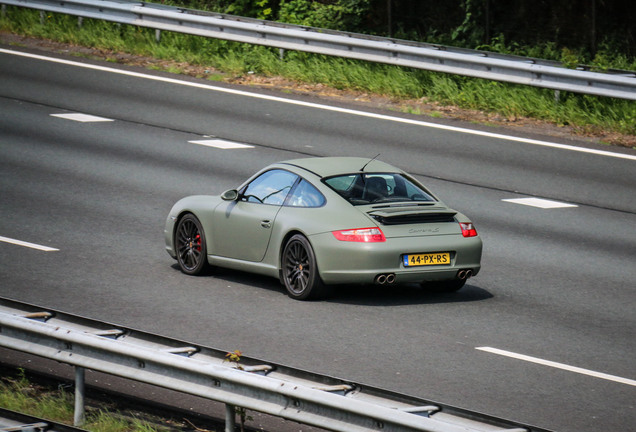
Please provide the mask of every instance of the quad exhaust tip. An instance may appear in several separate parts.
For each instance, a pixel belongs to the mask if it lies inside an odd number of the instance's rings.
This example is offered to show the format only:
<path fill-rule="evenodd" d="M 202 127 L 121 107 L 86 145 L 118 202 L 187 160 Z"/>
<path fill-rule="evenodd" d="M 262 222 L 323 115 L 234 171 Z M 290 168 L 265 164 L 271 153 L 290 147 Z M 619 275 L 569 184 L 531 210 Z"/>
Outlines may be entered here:
<path fill-rule="evenodd" d="M 396 278 L 394 273 L 389 273 L 387 274 L 380 274 L 376 276 L 374 280 L 375 284 L 381 285 L 388 284 L 392 284 L 394 283 Z"/>
<path fill-rule="evenodd" d="M 375 277 L 374 282 L 375 284 L 380 285 L 391 284 L 395 283 L 396 277 L 394 273 L 389 273 L 385 274 L 380 274 Z M 457 272 L 457 278 L 461 280 L 466 280 L 473 276 L 473 269 L 462 269 Z"/>
<path fill-rule="evenodd" d="M 458 271 L 457 276 L 460 280 L 465 280 L 473 276 L 473 271 L 470 269 L 463 269 Z"/>

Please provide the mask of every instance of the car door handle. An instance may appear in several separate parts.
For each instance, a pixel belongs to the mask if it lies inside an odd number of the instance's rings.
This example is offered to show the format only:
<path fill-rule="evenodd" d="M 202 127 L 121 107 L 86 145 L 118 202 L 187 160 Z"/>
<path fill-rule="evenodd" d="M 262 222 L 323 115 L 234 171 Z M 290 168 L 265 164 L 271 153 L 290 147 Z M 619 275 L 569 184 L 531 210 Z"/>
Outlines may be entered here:
<path fill-rule="evenodd" d="M 271 226 L 271 221 L 269 220 L 262 220 L 260 223 L 263 228 L 270 228 Z"/>

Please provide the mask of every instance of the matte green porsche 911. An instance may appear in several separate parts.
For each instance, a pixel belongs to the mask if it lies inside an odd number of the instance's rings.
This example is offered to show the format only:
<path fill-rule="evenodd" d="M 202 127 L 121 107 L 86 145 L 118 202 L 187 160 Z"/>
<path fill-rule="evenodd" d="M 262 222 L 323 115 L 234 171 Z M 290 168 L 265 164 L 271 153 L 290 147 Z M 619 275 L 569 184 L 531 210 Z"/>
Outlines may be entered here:
<path fill-rule="evenodd" d="M 280 278 L 291 298 L 304 299 L 322 297 L 327 287 L 338 284 L 378 284 L 388 286 L 400 283 L 419 283 L 434 290 L 455 291 L 463 287 L 467 279 L 479 273 L 482 248 L 482 242 L 470 220 L 462 214 L 450 209 L 416 180 L 400 169 L 374 159 L 347 157 L 325 157 L 290 160 L 273 164 L 258 172 L 237 189 L 229 190 L 218 196 L 191 196 L 177 202 L 168 215 L 165 230 L 166 249 L 186 274 L 197 275 L 214 266 L 230 268 Z"/>

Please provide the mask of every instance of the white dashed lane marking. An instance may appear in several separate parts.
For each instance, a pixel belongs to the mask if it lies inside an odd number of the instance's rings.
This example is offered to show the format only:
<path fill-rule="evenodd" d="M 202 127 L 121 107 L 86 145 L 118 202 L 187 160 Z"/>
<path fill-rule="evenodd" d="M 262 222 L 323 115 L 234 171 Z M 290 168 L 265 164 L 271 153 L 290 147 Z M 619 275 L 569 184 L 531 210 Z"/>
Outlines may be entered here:
<path fill-rule="evenodd" d="M 199 140 L 189 141 L 189 143 L 195 144 L 222 149 L 237 149 L 250 148 L 254 148 L 254 146 L 235 142 L 218 139 L 214 139 L 210 140 Z"/>
<path fill-rule="evenodd" d="M 590 370 L 565 364 L 525 355 L 499 349 L 490 347 L 476 347 L 475 349 L 493 354 L 537 364 L 576 373 L 620 383 L 632 386 L 636 386 L 636 380 L 634 380 L 617 376 Z"/>
<path fill-rule="evenodd" d="M 48 252 L 55 251 L 59 251 L 59 249 L 54 248 L 37 244 L 27 242 L 6 237 L 0 236 L 0 242 L 12 244 L 29 248 Z"/>
<path fill-rule="evenodd" d="M 52 117 L 54 117 L 81 122 L 111 122 L 115 120 L 86 114 L 78 113 L 69 113 L 67 114 L 51 114 Z"/>
<path fill-rule="evenodd" d="M 517 198 L 515 199 L 503 199 L 502 201 L 545 209 L 563 208 L 567 208 L 578 207 L 577 205 L 569 204 L 550 200 L 535 198 Z"/>

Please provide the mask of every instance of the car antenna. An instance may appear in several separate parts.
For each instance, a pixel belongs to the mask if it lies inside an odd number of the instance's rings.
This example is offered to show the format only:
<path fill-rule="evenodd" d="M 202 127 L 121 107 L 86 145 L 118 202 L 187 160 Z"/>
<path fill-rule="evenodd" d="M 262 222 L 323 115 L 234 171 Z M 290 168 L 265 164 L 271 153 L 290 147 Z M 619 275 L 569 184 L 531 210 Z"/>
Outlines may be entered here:
<path fill-rule="evenodd" d="M 362 167 L 360 171 L 363 172 L 366 167 L 366 166 L 376 159 L 376 158 L 380 156 L 380 153 L 378 154 L 369 161 Z"/>

